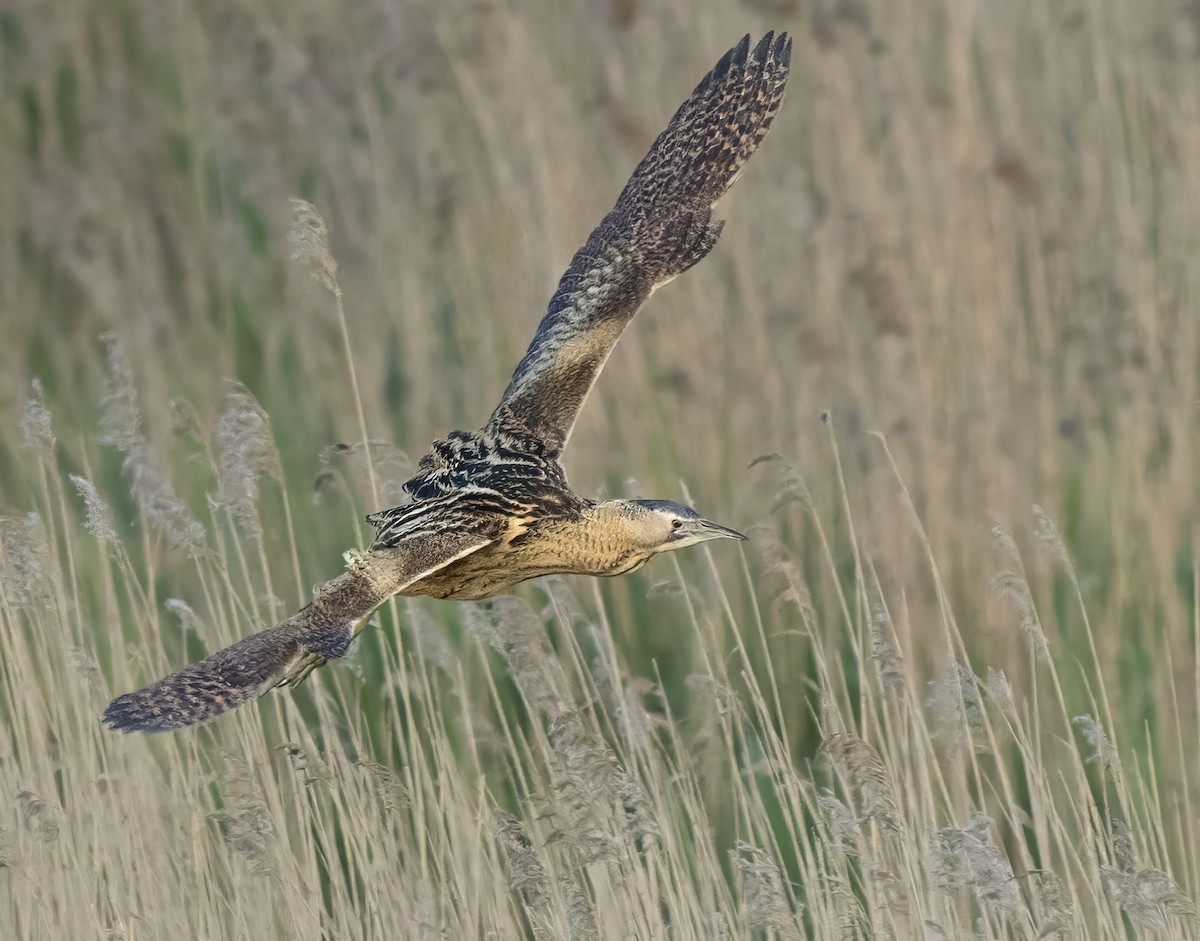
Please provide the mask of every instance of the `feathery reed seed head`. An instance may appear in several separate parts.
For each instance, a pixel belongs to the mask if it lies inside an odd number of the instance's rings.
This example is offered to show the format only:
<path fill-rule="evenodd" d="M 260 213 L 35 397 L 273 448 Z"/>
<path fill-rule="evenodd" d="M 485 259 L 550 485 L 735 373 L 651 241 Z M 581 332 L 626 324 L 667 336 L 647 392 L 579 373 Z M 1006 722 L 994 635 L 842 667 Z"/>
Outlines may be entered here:
<path fill-rule="evenodd" d="M 322 216 L 313 204 L 297 197 L 290 200 L 293 207 L 293 222 L 288 234 L 288 241 L 293 247 L 291 258 L 307 266 L 314 279 L 337 297 L 341 297 L 341 290 L 337 279 L 338 265 L 329 247 L 327 226 Z"/>
<path fill-rule="evenodd" d="M 21 422 L 21 430 L 22 442 L 25 447 L 38 450 L 49 451 L 53 449 L 55 442 L 55 437 L 53 432 L 51 412 L 45 404 L 43 387 L 40 379 L 34 378 L 31 383 L 31 391 L 22 413 Z"/>

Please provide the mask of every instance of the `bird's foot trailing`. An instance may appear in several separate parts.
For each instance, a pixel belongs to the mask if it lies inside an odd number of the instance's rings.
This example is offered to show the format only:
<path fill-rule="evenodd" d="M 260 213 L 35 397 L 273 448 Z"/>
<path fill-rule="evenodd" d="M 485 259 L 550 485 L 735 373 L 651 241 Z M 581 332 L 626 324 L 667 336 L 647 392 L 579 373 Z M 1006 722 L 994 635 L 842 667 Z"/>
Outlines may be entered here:
<path fill-rule="evenodd" d="M 328 658 L 322 654 L 311 651 L 307 651 L 299 656 L 292 664 L 287 667 L 275 687 L 296 687 L 306 680 L 313 671 L 323 666 L 328 662 Z"/>

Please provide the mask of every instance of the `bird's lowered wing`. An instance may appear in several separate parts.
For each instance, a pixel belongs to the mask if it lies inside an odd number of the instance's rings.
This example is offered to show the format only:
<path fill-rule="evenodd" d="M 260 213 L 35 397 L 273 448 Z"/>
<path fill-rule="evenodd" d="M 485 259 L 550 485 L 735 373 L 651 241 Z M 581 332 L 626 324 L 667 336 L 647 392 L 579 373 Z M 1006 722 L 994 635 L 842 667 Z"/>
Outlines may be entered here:
<path fill-rule="evenodd" d="M 723 223 L 711 221 L 711 208 L 730 186 L 765 135 L 781 103 L 793 45 L 786 33 L 767 33 L 751 51 L 748 35 L 722 58 L 678 110 L 634 172 L 614 206 L 572 260 L 529 347 L 491 419 L 492 427 L 540 439 L 548 456 L 556 456 L 565 445 L 582 404 L 619 335 L 651 292 L 701 260 L 714 247 Z"/>
<path fill-rule="evenodd" d="M 398 544 L 348 556 L 348 570 L 319 588 L 312 603 L 287 620 L 245 638 L 141 690 L 118 697 L 106 709 L 102 721 L 111 728 L 127 732 L 158 732 L 182 728 L 214 717 L 277 686 L 301 681 L 312 668 L 343 655 L 369 615 L 390 597 L 423 578 L 495 541 L 486 533 L 438 529 L 414 534 Z"/>

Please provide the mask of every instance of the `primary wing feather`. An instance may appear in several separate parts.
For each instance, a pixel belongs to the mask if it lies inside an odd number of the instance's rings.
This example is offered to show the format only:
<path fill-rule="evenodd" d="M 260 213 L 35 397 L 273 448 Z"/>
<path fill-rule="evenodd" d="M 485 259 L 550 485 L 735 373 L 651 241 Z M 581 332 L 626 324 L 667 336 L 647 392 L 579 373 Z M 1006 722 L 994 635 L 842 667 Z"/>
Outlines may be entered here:
<path fill-rule="evenodd" d="M 748 36 L 726 54 L 683 103 L 634 172 L 614 206 L 572 260 L 529 347 L 491 419 L 490 428 L 540 440 L 548 457 L 556 457 L 565 445 L 582 404 L 619 335 L 651 292 L 701 260 L 714 247 L 723 223 L 711 220 L 711 207 L 727 191 L 765 135 L 781 103 L 793 46 L 786 34 L 767 33 L 751 51 Z"/>

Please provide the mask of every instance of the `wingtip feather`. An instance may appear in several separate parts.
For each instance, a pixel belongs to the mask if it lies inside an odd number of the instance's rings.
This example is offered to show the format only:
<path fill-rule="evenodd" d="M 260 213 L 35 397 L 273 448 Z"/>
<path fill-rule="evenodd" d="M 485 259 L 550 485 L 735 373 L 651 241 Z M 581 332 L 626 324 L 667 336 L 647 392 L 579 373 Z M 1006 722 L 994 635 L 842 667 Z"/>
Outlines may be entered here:
<path fill-rule="evenodd" d="M 775 34 L 772 29 L 762 36 L 755 47 L 752 58 L 757 61 L 763 61 L 769 58 L 775 38 Z M 745 38 L 748 42 L 749 34 Z"/>
<path fill-rule="evenodd" d="M 142 689 L 119 696 L 110 703 L 101 718 L 103 724 L 116 731 L 149 733 L 178 730 L 216 717 L 258 696 L 276 684 L 299 651 L 294 628 L 288 620 L 275 627 L 253 634 Z"/>
<path fill-rule="evenodd" d="M 154 733 L 174 731 L 214 718 L 256 696 L 260 690 L 225 686 L 213 675 L 195 669 L 205 662 L 201 661 L 142 689 L 116 697 L 105 710 L 100 722 L 112 730 L 127 733 Z"/>

